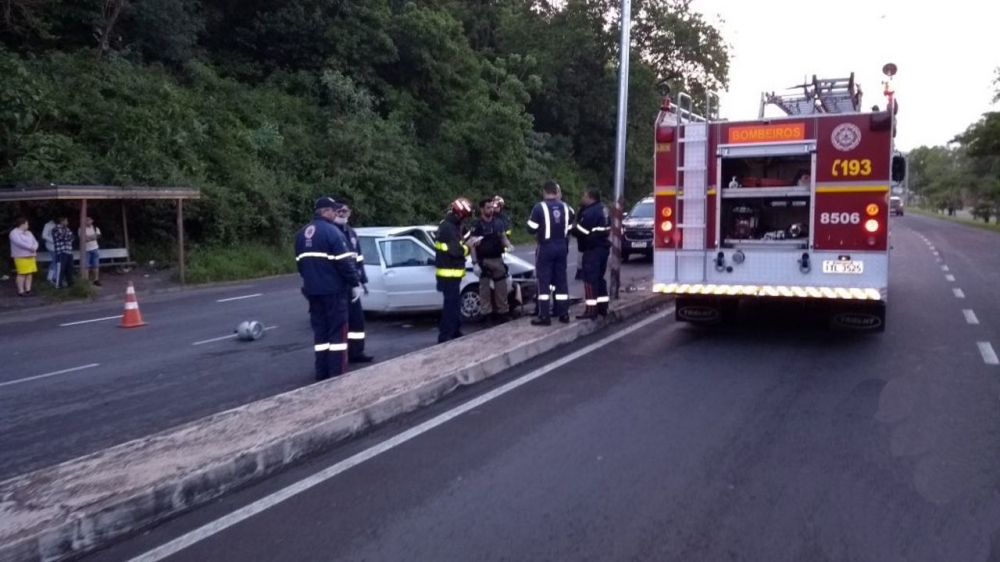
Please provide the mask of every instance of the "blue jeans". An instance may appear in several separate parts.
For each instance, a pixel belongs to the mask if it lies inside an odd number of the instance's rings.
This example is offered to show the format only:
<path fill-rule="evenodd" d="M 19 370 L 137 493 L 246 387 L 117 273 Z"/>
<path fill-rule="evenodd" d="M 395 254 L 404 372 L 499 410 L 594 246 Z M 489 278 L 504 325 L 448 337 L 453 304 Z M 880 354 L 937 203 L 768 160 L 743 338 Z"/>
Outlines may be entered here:
<path fill-rule="evenodd" d="M 99 269 L 100 249 L 97 250 L 89 250 L 86 252 L 87 262 L 87 267 L 90 269 Z"/>
<path fill-rule="evenodd" d="M 47 280 L 54 285 L 57 285 L 59 281 L 59 261 L 57 255 L 52 248 L 46 245 L 46 248 L 49 253 L 51 259 L 49 263 L 47 275 Z"/>

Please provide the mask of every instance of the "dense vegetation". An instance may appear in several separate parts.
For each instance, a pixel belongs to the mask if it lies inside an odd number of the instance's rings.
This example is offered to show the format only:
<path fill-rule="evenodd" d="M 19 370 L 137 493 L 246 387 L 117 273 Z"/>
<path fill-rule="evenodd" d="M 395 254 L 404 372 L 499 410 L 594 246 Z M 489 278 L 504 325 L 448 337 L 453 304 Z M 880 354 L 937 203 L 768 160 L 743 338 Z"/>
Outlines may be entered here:
<path fill-rule="evenodd" d="M 974 216 L 988 223 L 992 218 L 1000 216 L 1000 111 L 988 112 L 945 146 L 919 147 L 909 152 L 910 166 L 909 188 L 916 193 L 922 205 L 954 216 L 959 209 L 971 208 Z M 996 71 L 994 103 L 1000 102 L 1000 68 Z"/>
<path fill-rule="evenodd" d="M 0 0 L 0 184 L 29 183 L 183 185 L 200 187 L 205 199 L 190 206 L 187 225 L 197 258 L 208 251 L 255 244 L 280 248 L 309 213 L 311 201 L 321 193 L 349 196 L 361 224 L 399 224 L 434 220 L 453 197 L 504 194 L 516 216 L 525 215 L 544 178 L 555 177 L 573 197 L 589 181 L 610 190 L 613 175 L 617 82 L 618 1 L 605 0 Z M 652 123 L 659 100 L 654 87 L 661 78 L 696 92 L 727 87 L 729 52 L 717 29 L 684 0 L 635 0 L 626 195 L 630 201 L 648 192 L 652 184 Z M 147 245 L 167 247 L 174 221 L 169 204 L 133 207 L 129 235 Z M 4 218 L 26 211 L 37 223 L 55 207 L 30 206 L 0 210 Z M 118 222 L 118 207 L 96 205 L 95 215 L 111 231 Z"/>

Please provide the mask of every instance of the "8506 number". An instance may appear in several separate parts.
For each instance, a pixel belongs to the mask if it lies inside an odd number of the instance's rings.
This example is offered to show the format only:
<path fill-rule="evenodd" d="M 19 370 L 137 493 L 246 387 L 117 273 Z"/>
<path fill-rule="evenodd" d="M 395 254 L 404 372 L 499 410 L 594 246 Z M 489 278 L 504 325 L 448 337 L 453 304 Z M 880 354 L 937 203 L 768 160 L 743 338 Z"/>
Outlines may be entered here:
<path fill-rule="evenodd" d="M 840 213 L 821 213 L 820 218 L 820 224 L 860 224 L 861 220 L 861 215 L 857 212 L 851 213 L 844 212 Z"/>
<path fill-rule="evenodd" d="M 832 176 L 836 177 L 849 176 L 860 176 L 862 177 L 871 175 L 872 171 L 872 161 L 869 159 L 835 159 L 832 168 Z"/>

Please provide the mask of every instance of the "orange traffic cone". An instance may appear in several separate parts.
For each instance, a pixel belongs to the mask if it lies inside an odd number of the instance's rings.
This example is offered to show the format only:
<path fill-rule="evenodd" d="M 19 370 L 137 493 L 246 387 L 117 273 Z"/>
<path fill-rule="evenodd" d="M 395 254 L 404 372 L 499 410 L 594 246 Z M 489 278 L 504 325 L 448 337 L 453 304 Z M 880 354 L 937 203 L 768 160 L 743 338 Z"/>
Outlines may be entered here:
<path fill-rule="evenodd" d="M 127 328 L 138 327 L 146 325 L 142 319 L 135 293 L 133 284 L 130 280 L 127 290 L 125 306 L 120 327 Z"/>

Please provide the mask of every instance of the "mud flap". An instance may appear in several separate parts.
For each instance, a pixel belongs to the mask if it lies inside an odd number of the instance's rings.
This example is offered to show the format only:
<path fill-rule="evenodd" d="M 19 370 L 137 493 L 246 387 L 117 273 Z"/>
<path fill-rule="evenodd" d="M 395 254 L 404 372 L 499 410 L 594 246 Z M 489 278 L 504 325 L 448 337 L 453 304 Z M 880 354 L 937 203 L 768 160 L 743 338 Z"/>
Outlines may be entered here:
<path fill-rule="evenodd" d="M 859 304 L 846 307 L 837 308 L 830 311 L 829 322 L 830 328 L 835 331 L 881 333 L 885 331 L 886 317 L 886 302 L 880 302 L 872 304 Z"/>
<path fill-rule="evenodd" d="M 687 322 L 696 324 L 711 325 L 721 323 L 724 317 L 725 308 L 723 300 L 711 298 L 694 298 L 687 297 L 683 298 L 678 298 L 675 302 L 675 320 L 678 322 Z"/>

